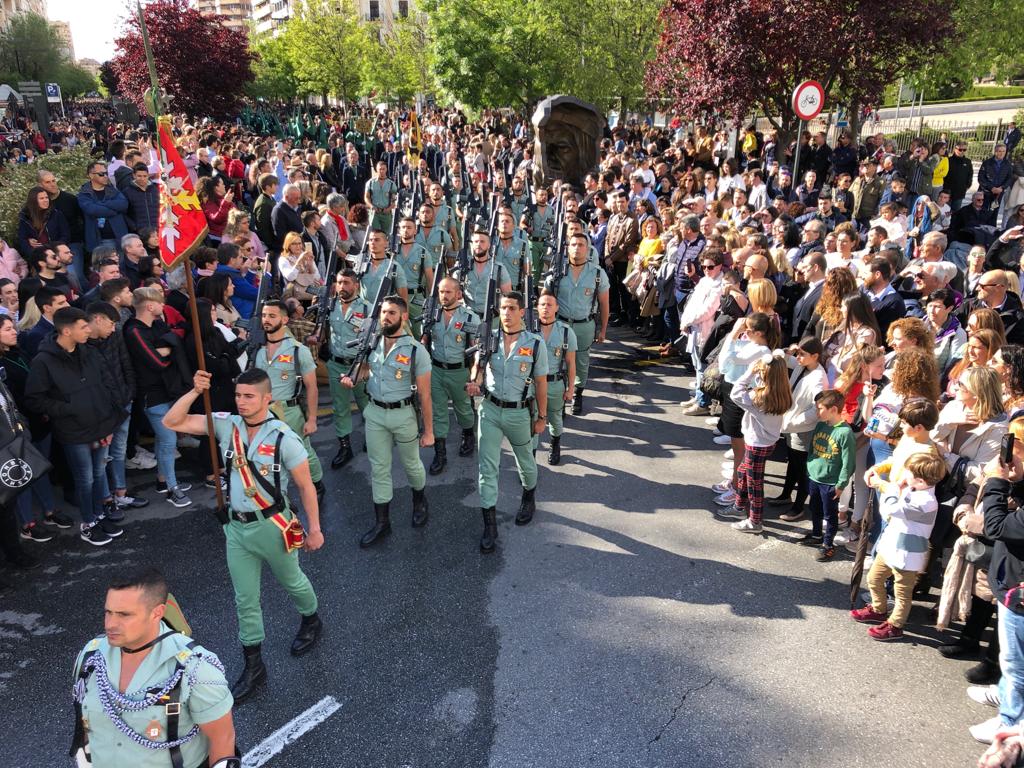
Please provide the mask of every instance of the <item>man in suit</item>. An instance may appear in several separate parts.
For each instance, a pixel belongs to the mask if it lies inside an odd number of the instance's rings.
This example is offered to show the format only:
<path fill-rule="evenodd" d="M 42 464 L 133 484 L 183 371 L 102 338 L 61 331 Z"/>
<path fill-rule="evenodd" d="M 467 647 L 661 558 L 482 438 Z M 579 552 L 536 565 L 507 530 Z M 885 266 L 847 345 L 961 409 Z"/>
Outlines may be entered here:
<path fill-rule="evenodd" d="M 301 214 L 301 190 L 296 184 L 285 184 L 283 191 L 282 200 L 273 207 L 271 214 L 271 221 L 274 237 L 273 250 L 280 252 L 285 235 L 290 232 L 303 233 Z"/>
<path fill-rule="evenodd" d="M 893 270 L 891 262 L 883 256 L 873 258 L 870 263 L 862 268 L 863 284 L 863 293 L 868 298 L 875 313 L 875 317 L 881 332 L 881 339 L 887 338 L 887 332 L 890 325 L 905 315 L 906 310 L 903 298 L 891 285 Z"/>
<path fill-rule="evenodd" d="M 275 198 L 279 181 L 273 173 L 264 173 L 258 179 L 259 194 L 253 208 L 253 219 L 252 228 L 268 251 L 275 252 L 279 245 L 275 236 L 272 221 L 272 214 L 275 203 Z"/>
<path fill-rule="evenodd" d="M 341 185 L 340 192 L 353 204 L 364 200 L 366 183 L 369 179 L 369 174 L 365 166 L 361 164 L 358 150 L 353 147 L 346 153 L 346 162 L 340 166 L 339 180 Z"/>
<path fill-rule="evenodd" d="M 627 196 L 620 192 L 613 197 L 613 214 L 609 222 L 605 243 L 604 266 L 613 289 L 611 300 L 613 317 L 609 324 L 615 326 L 621 325 L 627 320 L 636 319 L 632 316 L 639 313 L 630 308 L 635 302 L 623 283 L 629 263 L 640 242 L 639 226 L 635 218 L 629 213 Z"/>
<path fill-rule="evenodd" d="M 814 330 L 809 327 L 811 318 L 821 297 L 827 268 L 827 262 L 823 252 L 819 251 L 812 251 L 798 263 L 797 270 L 807 284 L 807 290 L 794 307 L 791 342 L 796 343 Z"/>

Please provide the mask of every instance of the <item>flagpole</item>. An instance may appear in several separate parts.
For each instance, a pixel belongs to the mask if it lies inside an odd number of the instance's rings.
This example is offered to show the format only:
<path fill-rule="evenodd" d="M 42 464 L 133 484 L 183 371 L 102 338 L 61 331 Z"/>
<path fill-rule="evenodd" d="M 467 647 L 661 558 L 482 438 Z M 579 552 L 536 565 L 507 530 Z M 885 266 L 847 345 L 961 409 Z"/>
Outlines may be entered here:
<path fill-rule="evenodd" d="M 146 100 L 156 124 L 154 139 L 160 167 L 160 184 L 164 186 L 164 157 L 161 150 L 160 135 L 160 125 L 162 102 L 162 96 L 159 89 L 157 73 L 141 2 L 137 2 L 137 7 L 142 39 L 151 83 L 150 98 Z M 192 268 L 189 250 L 184 253 L 182 266 L 185 272 L 187 292 L 198 366 L 200 371 L 206 372 L 204 347 L 201 334 Z M 202 393 L 203 406 L 207 423 L 208 443 L 213 473 L 217 510 L 224 508 L 224 499 L 219 480 L 220 476 L 220 461 L 213 419 L 211 397 L 209 388 Z"/>

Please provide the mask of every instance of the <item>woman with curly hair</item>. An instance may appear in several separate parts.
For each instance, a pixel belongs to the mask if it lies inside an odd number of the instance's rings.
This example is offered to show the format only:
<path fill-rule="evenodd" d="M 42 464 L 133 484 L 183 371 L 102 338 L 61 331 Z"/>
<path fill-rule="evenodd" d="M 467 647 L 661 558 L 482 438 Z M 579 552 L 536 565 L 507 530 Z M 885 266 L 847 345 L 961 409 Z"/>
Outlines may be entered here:
<path fill-rule="evenodd" d="M 934 337 L 932 332 L 920 318 L 907 317 L 894 321 L 887 330 L 886 339 L 887 345 L 896 352 L 913 347 L 925 350 L 930 353 L 934 353 Z"/>
<path fill-rule="evenodd" d="M 816 309 L 809 322 L 808 329 L 822 343 L 824 351 L 823 362 L 836 352 L 842 344 L 845 319 L 843 313 L 843 302 L 846 297 L 857 293 L 856 278 L 847 270 L 831 270 L 826 275 L 821 296 Z"/>

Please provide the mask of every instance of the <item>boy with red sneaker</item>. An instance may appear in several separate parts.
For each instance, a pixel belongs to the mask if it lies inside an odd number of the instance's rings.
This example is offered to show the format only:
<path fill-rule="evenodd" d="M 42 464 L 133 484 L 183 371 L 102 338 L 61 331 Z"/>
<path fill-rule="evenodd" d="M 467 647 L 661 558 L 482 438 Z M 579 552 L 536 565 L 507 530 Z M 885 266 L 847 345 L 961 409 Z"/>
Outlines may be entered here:
<path fill-rule="evenodd" d="M 915 453 L 908 458 L 897 483 L 886 483 L 880 490 L 880 513 L 887 524 L 878 540 L 875 557 L 867 578 L 872 605 L 851 611 L 851 617 L 858 622 L 876 624 L 867 631 L 873 639 L 883 641 L 900 639 L 911 607 L 913 589 L 919 574 L 927 567 L 929 538 L 935 523 L 937 507 L 934 487 L 946 474 L 945 462 L 934 453 Z M 895 604 L 891 614 L 886 617 L 887 597 L 885 583 L 891 575 L 894 580 Z"/>

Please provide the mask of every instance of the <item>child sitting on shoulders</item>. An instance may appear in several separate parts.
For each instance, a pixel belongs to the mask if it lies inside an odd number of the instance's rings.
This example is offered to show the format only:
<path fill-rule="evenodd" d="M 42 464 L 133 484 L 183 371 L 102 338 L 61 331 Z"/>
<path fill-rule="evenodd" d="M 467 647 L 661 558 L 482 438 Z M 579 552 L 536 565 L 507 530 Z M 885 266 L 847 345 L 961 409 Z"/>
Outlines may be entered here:
<path fill-rule="evenodd" d="M 867 631 L 873 639 L 884 641 L 900 639 L 911 607 L 913 589 L 919 575 L 927 566 L 930 535 L 934 526 L 938 507 L 934 488 L 946 474 L 945 462 L 935 452 L 913 453 L 907 460 L 897 482 L 882 483 L 880 491 L 880 514 L 887 524 L 877 543 L 876 554 L 867 578 L 872 604 L 852 611 L 850 616 L 857 622 L 876 624 Z M 891 614 L 886 615 L 887 604 L 886 581 L 892 575 L 894 582 L 895 603 Z"/>

